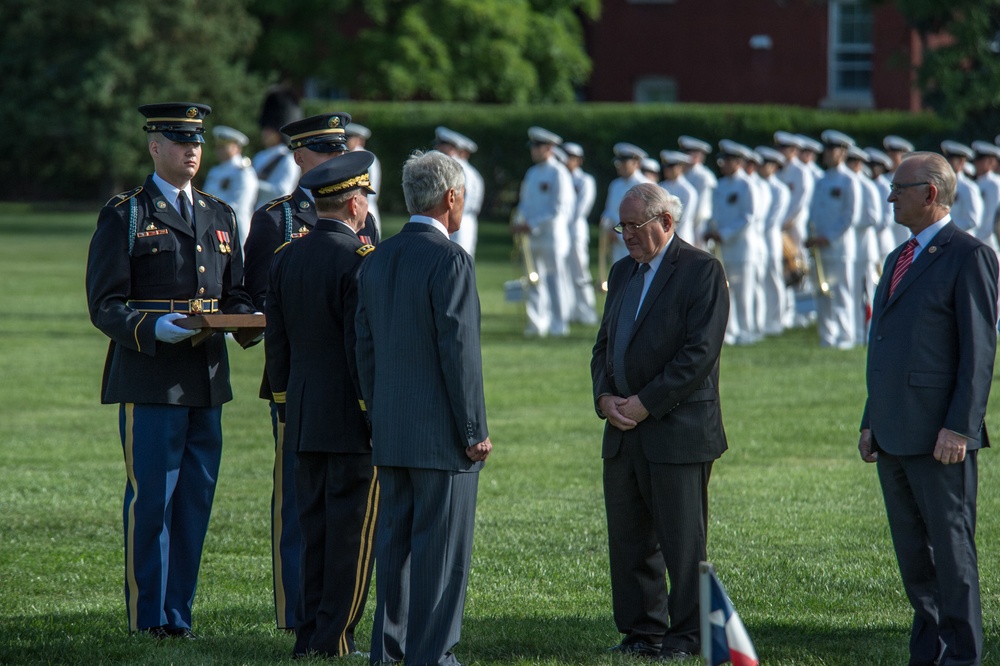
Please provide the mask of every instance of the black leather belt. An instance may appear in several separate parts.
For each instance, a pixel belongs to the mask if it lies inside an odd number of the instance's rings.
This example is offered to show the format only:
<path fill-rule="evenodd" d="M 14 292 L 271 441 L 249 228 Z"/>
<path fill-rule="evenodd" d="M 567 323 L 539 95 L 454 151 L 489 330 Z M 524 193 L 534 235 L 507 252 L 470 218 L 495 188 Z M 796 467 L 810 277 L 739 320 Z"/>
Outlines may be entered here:
<path fill-rule="evenodd" d="M 137 300 L 132 300 L 127 303 L 130 307 L 143 312 L 196 314 L 213 314 L 219 312 L 219 300 L 214 298 L 206 299 L 198 298 L 185 300 L 171 299 Z"/>

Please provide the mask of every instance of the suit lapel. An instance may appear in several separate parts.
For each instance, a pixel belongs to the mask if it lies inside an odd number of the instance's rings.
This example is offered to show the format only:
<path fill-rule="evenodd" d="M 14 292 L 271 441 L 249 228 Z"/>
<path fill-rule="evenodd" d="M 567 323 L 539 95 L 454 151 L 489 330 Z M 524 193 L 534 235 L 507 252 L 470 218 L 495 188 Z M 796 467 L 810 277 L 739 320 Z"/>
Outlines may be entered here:
<path fill-rule="evenodd" d="M 681 239 L 675 236 L 673 241 L 667 249 L 666 253 L 654 275 L 653 280 L 641 304 L 633 330 L 633 337 L 647 315 L 651 310 L 654 303 L 664 290 L 665 286 L 675 270 L 675 266 L 680 250 Z"/>
<path fill-rule="evenodd" d="M 946 252 L 946 247 L 956 229 L 952 222 L 943 227 L 932 239 L 930 244 L 926 248 L 922 248 L 920 253 L 900 281 L 895 291 L 887 300 L 886 307 L 890 307 L 920 276 L 925 271 Z M 895 270 L 895 261 L 892 268 Z"/>

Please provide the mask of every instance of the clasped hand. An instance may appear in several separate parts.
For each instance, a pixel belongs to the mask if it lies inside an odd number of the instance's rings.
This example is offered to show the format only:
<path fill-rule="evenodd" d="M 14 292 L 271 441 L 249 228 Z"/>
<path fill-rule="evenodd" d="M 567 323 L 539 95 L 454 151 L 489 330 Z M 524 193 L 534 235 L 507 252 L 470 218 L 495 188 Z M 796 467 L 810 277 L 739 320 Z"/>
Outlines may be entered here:
<path fill-rule="evenodd" d="M 610 395 L 604 395 L 599 398 L 598 407 L 612 425 L 622 431 L 627 431 L 634 428 L 649 415 L 649 413 L 636 394 L 626 398 Z"/>

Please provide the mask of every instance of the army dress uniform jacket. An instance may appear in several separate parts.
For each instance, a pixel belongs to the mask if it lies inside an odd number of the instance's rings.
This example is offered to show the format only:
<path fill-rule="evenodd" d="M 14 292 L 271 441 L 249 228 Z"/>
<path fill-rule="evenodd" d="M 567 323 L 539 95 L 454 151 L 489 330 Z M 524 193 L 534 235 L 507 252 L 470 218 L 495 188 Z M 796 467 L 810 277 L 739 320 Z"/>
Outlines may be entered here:
<path fill-rule="evenodd" d="M 308 237 L 281 247 L 275 254 L 271 269 L 266 307 L 267 325 L 265 337 L 266 371 L 277 403 L 285 409 L 285 447 L 298 452 L 341 453 L 370 453 L 370 432 L 361 406 L 355 351 L 355 312 L 357 304 L 357 276 L 363 260 L 374 248 L 364 244 L 344 225 L 331 219 L 320 219 Z"/>
<path fill-rule="evenodd" d="M 245 285 L 257 310 L 264 311 L 270 270 L 275 251 L 286 242 L 306 236 L 315 226 L 318 218 L 313 202 L 302 188 L 297 187 L 292 194 L 276 198 L 257 209 L 253 216 L 250 230 L 244 250 L 245 262 Z M 379 235 L 373 216 L 369 213 L 364 226 L 358 234 L 362 244 L 378 245 Z M 269 401 L 273 398 L 265 369 L 258 397 Z"/>
<path fill-rule="evenodd" d="M 113 197 L 101 210 L 89 252 L 86 281 L 90 317 L 95 326 L 111 338 L 102 384 L 102 402 L 183 405 L 197 407 L 217 406 L 232 399 L 225 336 L 213 335 L 195 347 L 188 339 L 172 345 L 155 340 L 155 321 L 164 313 L 142 311 L 140 301 L 174 299 L 187 306 L 190 299 L 203 299 L 204 312 L 217 311 L 234 314 L 255 312 L 251 300 L 242 285 L 242 259 L 233 211 L 227 204 L 199 190 L 194 190 L 194 228 L 181 217 L 172 203 L 163 196 L 150 176 L 142 187 Z"/>

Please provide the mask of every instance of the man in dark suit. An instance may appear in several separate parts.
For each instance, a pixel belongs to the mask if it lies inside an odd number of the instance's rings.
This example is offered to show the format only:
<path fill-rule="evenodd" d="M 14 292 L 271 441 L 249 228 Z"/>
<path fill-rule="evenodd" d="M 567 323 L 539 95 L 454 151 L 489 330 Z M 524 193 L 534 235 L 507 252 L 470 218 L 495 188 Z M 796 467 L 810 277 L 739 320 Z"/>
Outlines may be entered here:
<path fill-rule="evenodd" d="M 867 399 L 858 447 L 863 461 L 876 462 L 894 546 L 904 586 L 914 611 L 910 642 L 910 664 L 950 666 L 981 663 L 983 637 L 975 531 L 978 449 L 990 445 L 984 421 L 996 349 L 998 263 L 991 248 L 957 228 L 948 214 L 956 192 L 956 175 L 941 155 L 919 152 L 908 155 L 895 170 L 888 200 L 893 206 L 895 221 L 911 230 L 912 239 L 889 254 L 873 303 L 867 366 Z"/>
<path fill-rule="evenodd" d="M 370 435 L 357 388 L 354 317 L 357 303 L 357 272 L 374 245 L 362 244 L 356 234 L 365 222 L 368 208 L 367 194 L 373 191 L 367 173 L 375 155 L 360 150 L 324 164 L 306 174 L 299 183 L 313 193 L 319 218 L 310 235 L 280 247 L 272 263 L 266 302 L 267 325 L 265 340 L 269 381 L 284 429 L 284 447 L 297 455 L 295 486 L 303 541 L 294 656 L 343 656 L 355 652 L 354 630 L 363 613 L 372 569 L 372 538 L 378 502 L 378 487 L 371 461 Z"/>
<path fill-rule="evenodd" d="M 204 117 L 212 111 L 207 105 L 184 103 L 142 105 L 150 153 L 155 167 L 143 186 L 115 196 L 101 210 L 90 248 L 85 279 L 91 322 L 111 339 L 103 378 L 102 403 L 119 404 L 119 425 L 127 471 L 123 517 L 125 537 L 125 597 L 130 631 L 165 637 L 191 638 L 191 611 L 221 458 L 222 441 L 221 406 L 232 399 L 225 336 L 214 334 L 195 347 L 188 338 L 198 333 L 176 324 L 188 315 L 254 313 L 250 297 L 242 287 L 242 261 L 235 215 L 227 204 L 191 186 L 201 162 Z"/>
<path fill-rule="evenodd" d="M 377 602 L 372 633 L 371 663 L 406 661 L 407 666 L 457 665 L 452 649 L 459 640 L 471 554 L 478 474 L 491 450 L 486 421 L 480 346 L 480 309 L 472 257 L 448 237 L 460 227 L 463 212 L 464 178 L 461 166 L 449 156 L 433 151 L 413 154 L 403 167 L 402 180 L 406 203 L 412 216 L 400 233 L 384 241 L 364 265 L 360 276 L 357 321 L 357 358 L 361 389 L 372 423 L 373 463 L 377 466 L 382 495 L 376 545 L 379 566 L 376 581 Z"/>
<path fill-rule="evenodd" d="M 729 314 L 729 294 L 721 262 L 674 235 L 674 224 L 682 214 L 680 200 L 654 184 L 632 186 L 620 204 L 620 224 L 614 229 L 622 234 L 630 256 L 615 263 L 609 275 L 608 296 L 591 363 L 595 403 L 599 417 L 607 419 L 602 447 L 614 618 L 623 640 L 613 651 L 671 660 L 699 652 L 698 562 L 706 559 L 708 487 L 712 464 L 727 448 L 719 401 L 719 361 Z M 669 594 L 664 582 L 669 574 Z"/>
<path fill-rule="evenodd" d="M 277 409 L 265 371 L 258 396 L 269 401 L 275 447 L 274 482 L 271 505 L 272 521 L 272 563 L 276 620 L 278 628 L 290 629 L 296 626 L 297 590 L 300 576 L 299 572 L 301 533 L 298 523 L 295 482 L 295 453 L 292 448 L 283 446 L 283 425 L 277 420 Z M 259 310 L 264 311 L 269 272 L 274 252 L 281 244 L 306 236 L 315 226 L 318 220 L 314 195 L 306 188 L 298 185 L 291 194 L 279 197 L 261 206 L 253 215 L 245 249 L 245 284 Z M 294 160 L 303 175 L 333 159 L 347 155 L 345 127 L 352 121 L 349 113 L 325 113 L 293 121 L 280 127 L 282 135 L 287 135 Z M 363 244 L 377 244 L 379 235 L 370 212 L 357 236 Z"/>

